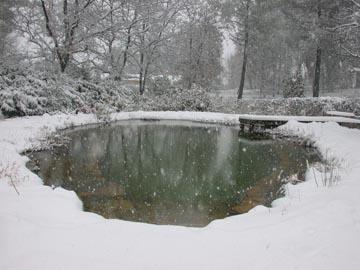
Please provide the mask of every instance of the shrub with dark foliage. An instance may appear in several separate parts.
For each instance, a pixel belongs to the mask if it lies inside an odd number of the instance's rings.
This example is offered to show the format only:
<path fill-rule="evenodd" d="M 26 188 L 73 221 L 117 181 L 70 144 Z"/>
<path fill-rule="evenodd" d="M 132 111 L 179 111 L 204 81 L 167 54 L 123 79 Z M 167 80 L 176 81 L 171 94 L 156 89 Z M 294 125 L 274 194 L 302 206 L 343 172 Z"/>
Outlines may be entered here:
<path fill-rule="evenodd" d="M 304 97 L 304 88 L 305 88 L 304 84 L 304 80 L 301 74 L 298 72 L 296 75 L 286 80 L 284 80 L 283 84 L 283 94 L 284 98 Z"/>

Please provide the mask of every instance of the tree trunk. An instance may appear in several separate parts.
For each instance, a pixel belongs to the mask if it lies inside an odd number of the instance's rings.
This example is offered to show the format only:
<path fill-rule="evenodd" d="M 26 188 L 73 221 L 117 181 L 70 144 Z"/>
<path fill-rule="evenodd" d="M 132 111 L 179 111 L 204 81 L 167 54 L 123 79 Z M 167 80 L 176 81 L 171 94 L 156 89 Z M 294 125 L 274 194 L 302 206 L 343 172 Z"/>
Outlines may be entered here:
<path fill-rule="evenodd" d="M 127 35 L 128 33 L 128 35 L 126 44 L 125 49 L 123 53 L 123 61 L 119 74 L 120 80 L 121 80 L 123 73 L 123 72 L 125 69 L 127 63 L 128 57 L 128 51 L 130 46 L 131 40 L 131 30 L 129 27 Z"/>
<path fill-rule="evenodd" d="M 147 80 L 149 67 L 150 65 L 150 61 L 147 61 L 147 63 L 145 67 L 143 75 L 142 88 L 142 93 L 146 92 L 145 91 Z"/>
<path fill-rule="evenodd" d="M 354 82 L 355 80 L 354 85 L 357 90 L 358 89 L 360 88 L 360 72 L 356 71 L 355 70 L 355 75 L 354 75 L 355 77 Z"/>
<path fill-rule="evenodd" d="M 142 69 L 140 69 L 139 76 L 139 91 L 140 95 L 143 95 L 143 74 Z"/>
<path fill-rule="evenodd" d="M 139 91 L 140 95 L 143 95 L 144 93 L 144 86 L 143 88 L 144 79 L 143 81 L 144 75 L 144 59 L 145 41 L 145 34 L 146 24 L 144 23 L 143 22 L 142 27 L 143 32 L 140 39 L 141 43 L 140 59 L 139 64 L 140 69 L 139 74 Z"/>
<path fill-rule="evenodd" d="M 249 33 L 249 10 L 250 0 L 248 0 L 246 6 L 246 13 L 244 31 L 245 31 L 244 42 L 243 55 L 243 59 L 241 75 L 240 83 L 238 91 L 238 99 L 242 99 L 245 82 L 246 71 L 248 54 Z"/>
<path fill-rule="evenodd" d="M 128 27 L 127 32 L 127 39 L 125 47 L 123 54 L 123 61 L 120 70 L 119 69 L 118 80 L 120 80 L 121 82 L 123 75 L 124 71 L 127 64 L 128 58 L 128 53 L 132 40 L 131 33 L 133 25 L 132 25 Z"/>
<path fill-rule="evenodd" d="M 189 45 L 189 68 L 190 72 L 189 70 L 188 84 L 187 88 L 190 89 L 191 89 L 193 82 L 193 75 L 192 71 L 193 65 L 192 53 L 193 45 L 192 46 L 193 42 L 192 36 L 191 38 L 190 36 Z"/>
<path fill-rule="evenodd" d="M 62 73 L 64 73 L 66 69 L 67 65 L 68 64 L 64 62 L 60 60 L 59 59 L 60 65 L 61 74 Z"/>
<path fill-rule="evenodd" d="M 144 54 L 142 51 L 140 54 L 140 63 L 139 80 L 139 91 L 140 95 L 143 95 L 144 92 L 143 85 L 144 67 L 143 69 L 144 65 Z"/>
<path fill-rule="evenodd" d="M 319 97 L 320 91 L 320 87 L 321 69 L 321 59 L 322 51 L 320 47 L 321 46 L 318 46 L 316 56 L 315 73 L 313 85 L 313 97 Z"/>
<path fill-rule="evenodd" d="M 321 63 L 322 51 L 321 47 L 320 40 L 318 40 L 316 55 L 315 72 L 313 86 L 313 97 L 319 97 L 320 92 L 320 88 L 321 68 Z M 321 10 L 321 0 L 317 0 L 317 8 L 318 22 L 320 28 Z"/>

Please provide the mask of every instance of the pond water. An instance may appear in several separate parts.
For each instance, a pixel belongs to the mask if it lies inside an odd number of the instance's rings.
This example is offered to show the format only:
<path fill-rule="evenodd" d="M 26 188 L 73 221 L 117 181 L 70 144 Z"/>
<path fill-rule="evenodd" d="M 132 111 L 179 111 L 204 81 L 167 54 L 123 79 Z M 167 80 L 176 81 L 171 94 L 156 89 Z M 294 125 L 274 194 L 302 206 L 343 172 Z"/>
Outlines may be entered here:
<path fill-rule="evenodd" d="M 307 161 L 311 163 L 317 160 L 315 151 L 304 148 L 288 141 L 268 140 L 249 140 L 239 136 L 239 129 L 235 127 L 177 122 L 165 122 L 125 121 L 112 126 L 90 127 L 69 131 L 61 135 L 69 137 L 69 142 L 64 146 L 29 154 L 31 161 L 28 166 L 36 171 L 47 185 L 75 191 L 83 202 L 84 210 L 97 213 L 105 217 L 156 224 L 170 224 L 199 227 L 205 226 L 213 220 L 245 212 L 259 204 L 270 206 L 272 201 L 282 195 L 283 180 L 295 175 L 301 180 L 304 176 Z"/>

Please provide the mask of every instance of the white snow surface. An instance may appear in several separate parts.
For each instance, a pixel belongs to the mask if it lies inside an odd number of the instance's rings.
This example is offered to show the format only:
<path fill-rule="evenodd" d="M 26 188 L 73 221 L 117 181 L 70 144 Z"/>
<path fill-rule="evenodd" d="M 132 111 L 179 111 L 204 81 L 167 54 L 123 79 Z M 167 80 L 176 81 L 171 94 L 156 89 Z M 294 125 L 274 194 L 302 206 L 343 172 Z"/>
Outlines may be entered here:
<path fill-rule="evenodd" d="M 340 170 L 341 179 L 336 185 L 326 186 L 319 183 L 319 171 L 308 170 L 306 182 L 295 185 L 287 184 L 286 197 L 275 201 L 272 208 L 258 206 L 248 213 L 216 221 L 204 228 L 189 228 L 174 226 L 161 226 L 106 219 L 98 215 L 82 211 L 82 204 L 75 193 L 59 188 L 53 189 L 43 185 L 41 179 L 25 168 L 26 158 L 20 155 L 22 151 L 36 147 L 43 136 L 58 129 L 97 122 L 93 115 L 45 115 L 40 117 L 34 117 L 0 120 L 0 269 L 88 269 L 167 269 L 302 269 L 360 269 L 360 131 L 341 127 L 335 123 L 319 123 L 303 124 L 293 121 L 279 128 L 280 132 L 311 139 L 324 155 L 335 157 L 342 162 L 344 169 Z M 206 122 L 237 124 L 239 116 L 210 113 L 172 112 L 134 112 L 111 115 L 113 120 L 146 119 L 188 120 Z M 8 170 L 20 194 L 12 188 Z"/>

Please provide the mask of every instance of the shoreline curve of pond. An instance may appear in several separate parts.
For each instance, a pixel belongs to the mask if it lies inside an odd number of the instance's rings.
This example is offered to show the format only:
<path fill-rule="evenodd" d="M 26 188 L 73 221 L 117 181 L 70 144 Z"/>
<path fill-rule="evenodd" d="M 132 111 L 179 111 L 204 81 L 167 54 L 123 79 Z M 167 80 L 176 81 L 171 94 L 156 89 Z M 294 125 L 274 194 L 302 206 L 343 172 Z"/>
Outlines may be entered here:
<path fill-rule="evenodd" d="M 252 140 L 240 136 L 238 127 L 215 124 L 196 123 L 187 121 L 152 121 L 130 120 L 113 123 L 108 126 L 94 125 L 62 131 L 60 135 L 70 139 L 62 146 L 29 154 L 31 161 L 28 166 L 39 174 L 46 185 L 74 190 L 83 202 L 84 210 L 97 213 L 105 217 L 156 224 L 166 224 L 202 227 L 214 220 L 246 212 L 257 205 L 271 206 L 271 202 L 284 194 L 282 187 L 286 181 L 297 179 L 303 180 L 308 164 L 319 160 L 315 149 L 308 149 L 286 140 L 274 140 L 267 138 Z"/>

